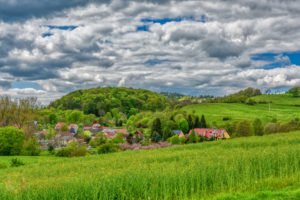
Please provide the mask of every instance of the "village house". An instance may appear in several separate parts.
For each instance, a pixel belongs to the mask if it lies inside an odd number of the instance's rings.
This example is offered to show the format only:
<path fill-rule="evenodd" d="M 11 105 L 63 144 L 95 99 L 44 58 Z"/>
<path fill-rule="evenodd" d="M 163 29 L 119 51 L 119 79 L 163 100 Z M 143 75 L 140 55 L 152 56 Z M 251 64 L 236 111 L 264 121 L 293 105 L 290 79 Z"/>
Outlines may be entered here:
<path fill-rule="evenodd" d="M 229 139 L 230 137 L 227 131 L 223 129 L 204 128 L 196 128 L 195 127 L 194 132 L 200 136 L 202 136 L 209 139 L 214 138 L 218 140 L 219 139 Z M 190 135 L 192 131 L 191 129 L 188 135 Z"/>
<path fill-rule="evenodd" d="M 69 130 L 73 135 L 77 134 L 78 130 L 78 128 L 79 128 L 77 124 L 70 124 L 68 127 Z"/>
<path fill-rule="evenodd" d="M 58 132 L 59 132 L 59 131 L 64 124 L 67 124 L 64 122 L 58 122 L 55 127 L 54 129 Z"/>

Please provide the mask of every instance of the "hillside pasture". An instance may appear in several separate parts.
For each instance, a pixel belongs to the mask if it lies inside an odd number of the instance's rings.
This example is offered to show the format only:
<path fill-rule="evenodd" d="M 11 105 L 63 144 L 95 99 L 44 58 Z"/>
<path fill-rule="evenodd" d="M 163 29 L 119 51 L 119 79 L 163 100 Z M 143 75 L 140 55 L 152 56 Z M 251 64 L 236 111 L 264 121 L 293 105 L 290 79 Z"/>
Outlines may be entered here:
<path fill-rule="evenodd" d="M 78 158 L 59 158 L 46 156 L 34 157 L 17 157 L 25 162 L 25 166 L 4 168 L 0 169 L 0 199 L 29 199 L 135 199 L 279 199 L 296 199 L 300 197 L 300 132 L 293 132 L 257 137 L 240 138 L 172 147 L 171 148 L 121 152 L 104 155 L 97 155 Z M 12 157 L 0 157 L 0 163 L 8 165 Z"/>
<path fill-rule="evenodd" d="M 262 104 L 250 105 L 238 103 L 203 103 L 199 104 L 195 104 L 186 106 L 182 108 L 184 111 L 191 112 L 195 111 L 195 114 L 201 116 L 203 113 L 210 124 L 215 121 L 218 125 L 226 123 L 228 121 L 224 121 L 223 118 L 227 117 L 229 122 L 241 120 L 254 120 L 255 118 L 259 118 L 265 123 L 272 120 L 274 118 L 282 122 L 287 122 L 300 116 L 300 107 L 288 105 L 283 105 L 271 103 L 272 104 Z"/>

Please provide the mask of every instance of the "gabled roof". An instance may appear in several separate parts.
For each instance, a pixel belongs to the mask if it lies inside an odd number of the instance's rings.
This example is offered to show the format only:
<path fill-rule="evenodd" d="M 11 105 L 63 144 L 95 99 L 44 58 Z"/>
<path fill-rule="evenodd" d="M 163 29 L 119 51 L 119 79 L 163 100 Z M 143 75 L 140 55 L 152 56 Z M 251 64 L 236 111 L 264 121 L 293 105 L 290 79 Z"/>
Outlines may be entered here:
<path fill-rule="evenodd" d="M 92 128 L 101 128 L 101 125 L 97 123 L 94 123 L 92 126 Z"/>
<path fill-rule="evenodd" d="M 62 125 L 67 124 L 64 122 L 58 122 L 55 127 L 55 129 L 60 129 Z"/>
<path fill-rule="evenodd" d="M 83 130 L 89 130 L 93 127 L 83 127 Z"/>
<path fill-rule="evenodd" d="M 122 134 L 127 136 L 128 135 L 128 131 L 125 129 L 115 129 L 115 132 L 118 133 L 122 133 Z"/>
<path fill-rule="evenodd" d="M 178 135 L 179 136 L 181 132 L 181 130 L 172 130 L 172 133 Z"/>
<path fill-rule="evenodd" d="M 69 136 L 73 137 L 73 134 L 71 132 L 67 131 L 59 131 L 59 134 L 63 136 Z"/>
<path fill-rule="evenodd" d="M 76 124 L 70 124 L 69 127 L 69 129 L 74 128 L 78 128 L 78 125 Z"/>
<path fill-rule="evenodd" d="M 104 132 L 105 136 L 109 139 L 113 138 L 114 137 L 117 135 L 115 132 Z"/>

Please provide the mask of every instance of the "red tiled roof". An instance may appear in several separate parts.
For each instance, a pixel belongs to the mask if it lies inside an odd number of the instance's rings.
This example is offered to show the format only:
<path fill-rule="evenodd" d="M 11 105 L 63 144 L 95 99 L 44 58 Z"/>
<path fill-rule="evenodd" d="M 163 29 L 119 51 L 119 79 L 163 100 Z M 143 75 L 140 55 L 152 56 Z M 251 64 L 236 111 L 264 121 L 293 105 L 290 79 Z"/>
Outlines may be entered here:
<path fill-rule="evenodd" d="M 94 128 L 100 128 L 102 126 L 100 124 L 96 123 L 91 126 Z"/>
<path fill-rule="evenodd" d="M 73 138 L 73 134 L 71 132 L 67 131 L 60 131 L 59 134 L 65 136 L 72 136 Z"/>
<path fill-rule="evenodd" d="M 70 123 L 69 128 L 74 128 L 74 127 L 79 125 L 76 124 L 71 124 Z"/>
<path fill-rule="evenodd" d="M 89 130 L 93 127 L 84 127 L 83 130 Z"/>
<path fill-rule="evenodd" d="M 62 125 L 66 124 L 64 123 L 66 122 L 58 122 L 55 127 L 55 129 L 60 129 Z"/>
<path fill-rule="evenodd" d="M 115 132 L 118 133 L 122 133 L 124 135 L 128 135 L 128 131 L 125 129 L 116 129 Z"/>
<path fill-rule="evenodd" d="M 113 138 L 116 134 L 115 132 L 105 132 L 106 137 L 109 139 Z"/>
<path fill-rule="evenodd" d="M 46 131 L 39 131 L 40 134 L 46 135 L 47 134 Z"/>
<path fill-rule="evenodd" d="M 195 127 L 194 132 L 201 136 L 203 136 L 207 138 L 210 138 L 215 136 L 218 137 L 222 137 L 222 136 L 225 131 L 225 130 L 220 129 L 204 128 L 196 128 Z M 192 130 L 190 130 L 189 135 L 191 134 Z"/>

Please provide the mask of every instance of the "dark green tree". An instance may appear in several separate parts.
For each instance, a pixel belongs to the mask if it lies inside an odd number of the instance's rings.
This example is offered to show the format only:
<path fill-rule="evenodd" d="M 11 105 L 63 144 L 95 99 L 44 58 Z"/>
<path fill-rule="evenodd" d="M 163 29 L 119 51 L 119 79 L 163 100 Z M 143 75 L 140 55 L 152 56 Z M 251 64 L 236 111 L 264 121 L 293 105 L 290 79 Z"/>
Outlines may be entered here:
<path fill-rule="evenodd" d="M 58 121 L 57 115 L 53 113 L 51 113 L 48 118 L 48 120 L 51 125 L 55 125 Z"/>
<path fill-rule="evenodd" d="M 207 124 L 205 118 L 205 117 L 203 114 L 201 117 L 201 123 L 200 121 L 201 125 L 201 128 L 207 128 Z"/>
<path fill-rule="evenodd" d="M 195 119 L 194 126 L 194 128 L 201 128 L 201 124 L 198 114 Z"/>
<path fill-rule="evenodd" d="M 196 137 L 196 135 L 193 129 L 192 131 L 188 138 L 187 143 L 196 143 L 197 142 Z"/>
<path fill-rule="evenodd" d="M 155 131 L 156 132 L 161 135 L 162 131 L 161 122 L 160 118 L 156 118 L 153 122 L 151 129 L 151 133 L 152 135 Z"/>
<path fill-rule="evenodd" d="M 189 113 L 188 117 L 187 122 L 188 120 L 189 129 L 193 129 L 194 127 L 194 125 L 193 120 L 191 115 Z"/>
<path fill-rule="evenodd" d="M 254 129 L 254 134 L 260 136 L 264 134 L 264 128 L 260 119 L 256 118 L 253 122 L 252 124 Z"/>

